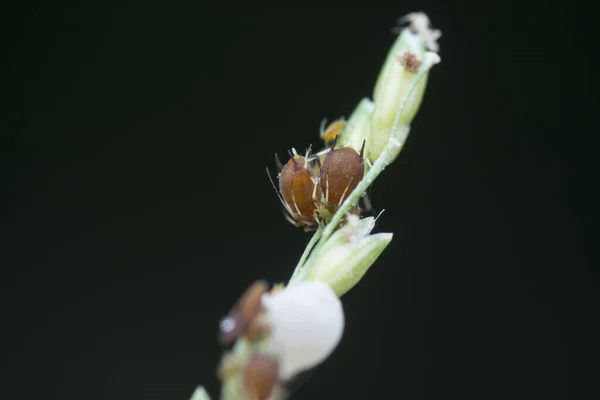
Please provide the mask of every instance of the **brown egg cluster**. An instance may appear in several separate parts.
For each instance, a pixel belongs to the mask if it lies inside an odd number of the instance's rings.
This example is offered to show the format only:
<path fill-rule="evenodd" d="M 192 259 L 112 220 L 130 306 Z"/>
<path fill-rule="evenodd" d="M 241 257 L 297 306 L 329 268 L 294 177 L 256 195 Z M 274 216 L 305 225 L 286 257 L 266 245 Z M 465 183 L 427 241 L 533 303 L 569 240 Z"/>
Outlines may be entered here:
<path fill-rule="evenodd" d="M 309 149 L 304 157 L 299 155 L 294 151 L 290 153 L 290 160 L 283 166 L 276 155 L 276 161 L 279 171 L 278 178 L 279 186 L 276 190 L 286 211 L 286 216 L 291 223 L 308 231 L 314 231 L 321 222 L 327 222 L 328 216 L 333 215 L 364 177 L 365 165 L 363 154 L 364 150 L 364 142 L 359 154 L 353 147 L 336 147 L 339 132 L 344 128 L 345 120 L 338 120 L 331 123 L 326 129 L 322 129 L 321 138 L 326 141 L 333 139 L 331 146 L 323 152 L 311 156 Z M 359 207 L 353 207 L 351 212 L 360 213 Z"/>

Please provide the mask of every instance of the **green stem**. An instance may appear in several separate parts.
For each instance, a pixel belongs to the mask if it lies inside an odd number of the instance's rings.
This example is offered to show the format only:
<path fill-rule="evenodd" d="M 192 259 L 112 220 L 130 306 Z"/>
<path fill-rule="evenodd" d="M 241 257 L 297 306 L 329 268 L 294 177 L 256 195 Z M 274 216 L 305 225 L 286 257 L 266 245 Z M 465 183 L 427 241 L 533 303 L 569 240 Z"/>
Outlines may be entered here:
<path fill-rule="evenodd" d="M 311 250 L 320 239 L 323 232 L 323 225 L 319 225 L 317 230 L 312 237 L 302 255 L 295 269 L 291 278 L 290 279 L 289 283 L 291 283 L 299 276 L 301 271 L 303 268 L 305 262 L 309 255 Z"/>

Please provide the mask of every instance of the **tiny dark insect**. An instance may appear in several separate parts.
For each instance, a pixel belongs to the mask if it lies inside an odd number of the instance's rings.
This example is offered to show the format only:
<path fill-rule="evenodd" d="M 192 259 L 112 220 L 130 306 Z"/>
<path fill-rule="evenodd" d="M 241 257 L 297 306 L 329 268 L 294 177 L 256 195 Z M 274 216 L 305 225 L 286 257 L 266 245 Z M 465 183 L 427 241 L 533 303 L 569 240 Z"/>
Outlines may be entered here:
<path fill-rule="evenodd" d="M 271 178 L 271 181 L 284 207 L 288 214 L 286 216 L 291 223 L 299 227 L 304 227 L 304 231 L 313 231 L 318 225 L 318 218 L 317 216 L 318 204 L 321 198 L 321 187 L 315 183 L 317 175 L 312 167 L 308 162 L 309 151 L 308 150 L 305 158 L 294 153 L 290 152 L 290 160 L 284 165 L 281 164 L 277 155 L 275 155 L 277 164 L 279 171 L 278 177 L 279 183 L 279 191 L 275 186 Z"/>
<path fill-rule="evenodd" d="M 240 298 L 225 318 L 221 319 L 220 328 L 219 341 L 223 344 L 232 344 L 239 336 L 243 336 L 252 341 L 259 333 L 257 317 L 260 313 L 262 309 L 261 299 L 263 294 L 268 291 L 268 284 L 264 281 L 260 280 L 253 283 Z"/>
<path fill-rule="evenodd" d="M 359 154 L 351 147 L 334 148 L 338 139 L 337 135 L 330 149 L 324 160 L 320 171 L 319 180 L 320 185 L 324 198 L 326 208 L 332 213 L 336 211 L 364 177 L 365 168 L 363 154 L 365 145 L 364 141 Z"/>

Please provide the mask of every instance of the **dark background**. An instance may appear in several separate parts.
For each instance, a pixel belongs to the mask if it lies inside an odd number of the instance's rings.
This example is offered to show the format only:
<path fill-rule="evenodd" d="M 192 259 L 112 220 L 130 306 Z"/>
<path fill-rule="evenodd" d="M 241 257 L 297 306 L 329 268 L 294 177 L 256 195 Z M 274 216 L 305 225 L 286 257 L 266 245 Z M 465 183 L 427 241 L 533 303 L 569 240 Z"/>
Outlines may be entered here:
<path fill-rule="evenodd" d="M 386 209 L 375 230 L 395 232 L 393 241 L 360 284 L 343 298 L 348 325 L 339 348 L 296 393 L 297 398 L 318 399 L 400 398 L 409 399 L 585 399 L 594 398 L 598 373 L 595 324 L 597 317 L 597 203 L 598 103 L 592 9 L 572 1 L 559 6 L 535 2 L 352 2 L 286 5 L 172 0 L 167 2 L 128 1 L 27 3 L 3 13 L 4 96 L 0 154 L 1 253 L 5 342 L 5 399 L 143 399 L 186 400 L 200 383 L 217 399 L 215 369 L 222 351 L 216 342 L 217 322 L 252 280 L 286 281 L 310 236 L 286 223 L 263 167 L 273 167 L 273 153 L 317 144 L 320 119 L 348 115 L 363 96 L 369 96 L 394 36 L 390 32 L 396 18 L 416 9 L 426 11 L 444 36 L 440 39 L 442 63 L 432 70 L 425 99 L 401 157 L 377 180 L 370 194 L 376 210 Z"/>

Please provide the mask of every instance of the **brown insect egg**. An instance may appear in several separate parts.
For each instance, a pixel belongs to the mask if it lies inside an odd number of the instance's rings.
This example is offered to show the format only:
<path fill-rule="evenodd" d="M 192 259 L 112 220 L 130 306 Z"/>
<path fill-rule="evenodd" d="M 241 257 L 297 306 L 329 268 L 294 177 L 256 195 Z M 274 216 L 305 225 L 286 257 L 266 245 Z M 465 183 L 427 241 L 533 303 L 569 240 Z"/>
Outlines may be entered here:
<path fill-rule="evenodd" d="M 265 354 L 254 354 L 251 358 L 246 367 L 244 375 L 244 382 L 248 400 L 265 400 L 269 398 L 275 389 L 278 381 L 279 367 L 277 361 Z"/>
<path fill-rule="evenodd" d="M 315 203 L 313 199 L 314 183 L 306 166 L 305 158 L 300 156 L 293 156 L 283 168 L 280 173 L 279 182 L 280 192 L 284 200 L 291 210 L 295 218 L 304 221 L 312 221 L 315 208 Z"/>
<path fill-rule="evenodd" d="M 261 299 L 263 294 L 267 292 L 268 288 L 268 284 L 264 281 L 260 280 L 255 282 L 246 290 L 226 317 L 221 320 L 220 327 L 219 341 L 223 344 L 229 344 L 233 342 L 240 336 L 246 335 L 253 322 L 260 313 L 262 308 Z M 255 331 L 254 327 L 252 330 Z"/>
<path fill-rule="evenodd" d="M 324 119 L 321 127 L 320 136 L 323 141 L 328 142 L 336 138 L 338 134 L 342 132 L 345 126 L 346 122 L 344 119 L 340 118 L 340 119 L 334 121 L 325 128 L 324 125 L 326 121 Z"/>
<path fill-rule="evenodd" d="M 318 225 L 318 221 L 316 217 L 317 203 L 321 196 L 320 187 L 315 184 L 314 172 L 312 168 L 308 163 L 307 158 L 294 154 L 290 153 L 291 159 L 283 166 L 276 156 L 277 164 L 280 169 L 279 180 L 279 189 L 280 199 L 289 215 L 290 222 L 297 226 L 303 226 L 307 232 L 313 229 Z"/>
<path fill-rule="evenodd" d="M 364 146 L 364 141 L 359 155 L 352 147 L 344 147 L 335 149 L 336 138 L 321 167 L 319 180 L 321 189 L 325 199 L 326 208 L 331 212 L 335 212 L 337 209 L 356 187 L 363 178 L 364 174 L 364 160 L 363 156 Z"/>

